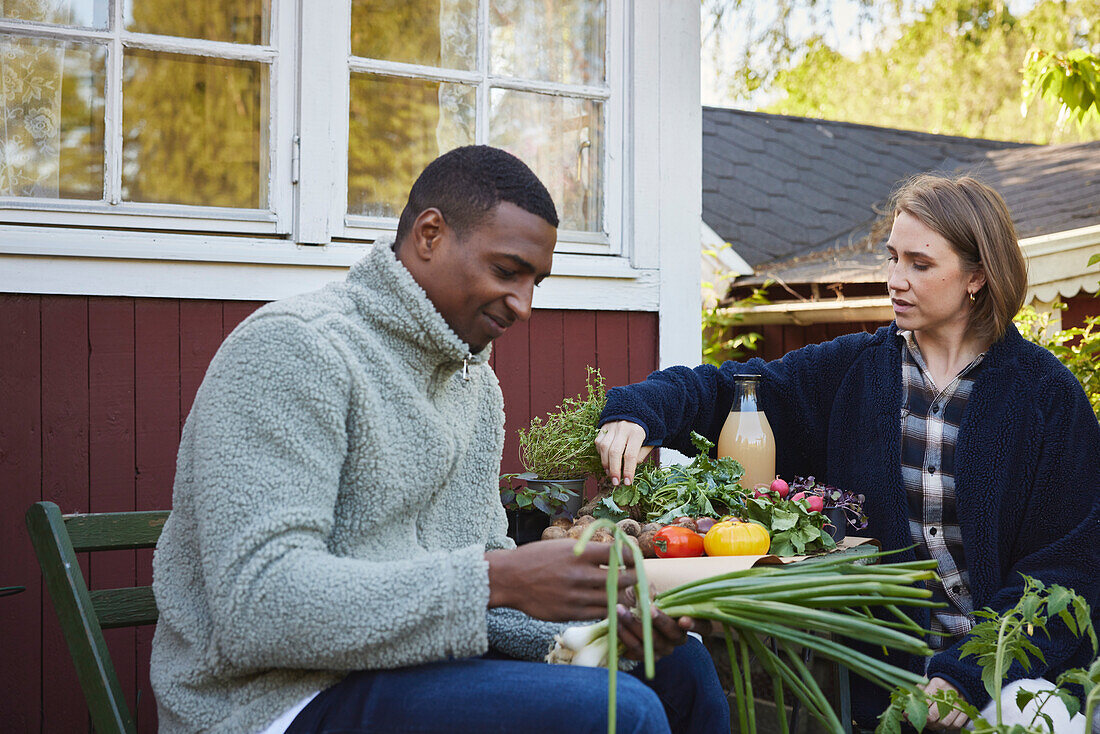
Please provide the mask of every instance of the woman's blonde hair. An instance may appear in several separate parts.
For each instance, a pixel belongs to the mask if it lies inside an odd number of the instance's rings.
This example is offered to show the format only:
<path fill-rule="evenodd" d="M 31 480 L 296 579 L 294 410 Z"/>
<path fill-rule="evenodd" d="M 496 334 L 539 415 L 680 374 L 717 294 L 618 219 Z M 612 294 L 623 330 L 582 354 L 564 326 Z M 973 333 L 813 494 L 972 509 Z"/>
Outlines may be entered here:
<path fill-rule="evenodd" d="M 1014 225 L 1007 206 L 1001 196 L 993 189 L 970 176 L 949 177 L 922 173 L 904 182 L 893 197 L 893 213 L 906 212 L 946 239 L 961 259 L 966 272 L 983 270 L 986 283 L 976 294 L 969 320 L 969 329 L 989 341 L 999 341 L 1015 314 L 1023 307 L 1027 286 L 1027 265 L 1020 250 Z"/>

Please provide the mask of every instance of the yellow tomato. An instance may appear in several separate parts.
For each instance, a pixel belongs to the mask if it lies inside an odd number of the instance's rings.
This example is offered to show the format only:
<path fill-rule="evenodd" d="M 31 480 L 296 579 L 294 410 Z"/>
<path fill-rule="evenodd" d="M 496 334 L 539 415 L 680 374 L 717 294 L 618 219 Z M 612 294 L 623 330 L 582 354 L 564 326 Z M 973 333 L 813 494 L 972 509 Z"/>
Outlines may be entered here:
<path fill-rule="evenodd" d="M 770 537 L 768 531 L 760 524 L 735 520 L 716 523 L 707 533 L 704 538 L 704 546 L 707 556 L 750 555 L 762 555 L 768 552 L 770 545 Z"/>

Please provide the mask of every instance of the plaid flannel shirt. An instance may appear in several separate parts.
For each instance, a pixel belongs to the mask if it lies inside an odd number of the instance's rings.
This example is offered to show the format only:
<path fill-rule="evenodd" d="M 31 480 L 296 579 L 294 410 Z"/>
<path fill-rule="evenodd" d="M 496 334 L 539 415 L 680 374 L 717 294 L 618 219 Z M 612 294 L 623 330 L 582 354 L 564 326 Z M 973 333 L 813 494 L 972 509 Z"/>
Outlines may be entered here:
<path fill-rule="evenodd" d="M 929 645 L 935 650 L 941 650 L 953 644 L 973 627 L 974 621 L 968 574 L 957 515 L 954 479 L 954 454 L 958 431 L 974 382 L 973 374 L 986 354 L 980 354 L 941 390 L 935 385 L 911 331 L 899 330 L 898 336 L 904 340 L 906 348 L 902 350 L 901 467 L 907 497 L 910 532 L 919 558 L 938 560 L 940 581 L 927 583 L 935 601 L 948 603 L 948 607 L 933 610 Z"/>

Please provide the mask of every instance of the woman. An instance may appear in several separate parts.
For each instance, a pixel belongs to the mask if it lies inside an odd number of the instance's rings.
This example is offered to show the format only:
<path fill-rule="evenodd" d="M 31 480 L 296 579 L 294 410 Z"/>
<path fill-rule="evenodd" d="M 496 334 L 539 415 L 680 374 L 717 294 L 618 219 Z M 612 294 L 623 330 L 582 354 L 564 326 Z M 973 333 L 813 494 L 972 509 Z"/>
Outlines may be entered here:
<path fill-rule="evenodd" d="M 938 559 L 942 583 L 931 587 L 935 598 L 949 605 L 920 620 L 936 653 L 931 659 L 890 660 L 927 673 L 929 690 L 953 688 L 979 709 L 990 702 L 973 657 L 960 658 L 960 647 L 974 622 L 972 612 L 985 606 L 1004 611 L 1020 600 L 1023 574 L 1073 588 L 1100 612 L 1100 426 L 1075 378 L 1047 351 L 1023 339 L 1012 323 L 1026 292 L 1026 268 L 1007 207 L 996 192 L 973 179 L 922 175 L 906 183 L 894 197 L 894 222 L 886 248 L 890 260 L 888 286 L 896 322 L 872 334 L 853 334 L 791 352 L 781 359 L 663 370 L 641 383 L 610 390 L 597 444 L 612 482 L 631 482 L 637 461 L 655 444 L 694 454 L 689 435 L 695 430 L 716 441 L 732 401 L 734 374 L 761 373 L 759 397 L 777 438 L 777 468 L 782 476 L 813 475 L 835 486 L 866 495 L 867 532 L 890 550 L 917 546 L 894 557 L 901 561 L 915 557 Z M 1049 639 L 1032 638 L 1046 656 L 1026 673 L 1016 663 L 1008 678 L 1044 677 L 1091 661 L 1092 647 L 1056 621 Z M 859 722 L 869 725 L 887 705 L 886 694 L 855 678 L 852 702 Z M 933 706 L 928 719 L 933 727 L 955 729 L 967 722 L 960 711 L 941 717 Z M 1013 699 L 1003 711 L 1018 711 Z"/>

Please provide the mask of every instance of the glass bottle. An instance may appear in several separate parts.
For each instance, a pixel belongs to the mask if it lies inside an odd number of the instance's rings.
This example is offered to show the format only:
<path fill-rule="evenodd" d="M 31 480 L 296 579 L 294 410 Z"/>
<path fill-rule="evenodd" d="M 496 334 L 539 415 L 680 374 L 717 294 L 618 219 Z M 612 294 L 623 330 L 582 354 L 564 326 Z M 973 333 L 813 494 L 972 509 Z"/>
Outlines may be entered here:
<path fill-rule="evenodd" d="M 756 389 L 761 376 L 754 374 L 741 374 L 734 377 L 734 399 L 718 440 L 717 449 L 718 456 L 733 458 L 743 465 L 745 473 L 740 484 L 745 488 L 751 489 L 760 485 L 769 486 L 775 476 L 775 439 L 766 415 L 760 408 L 757 399 Z"/>

